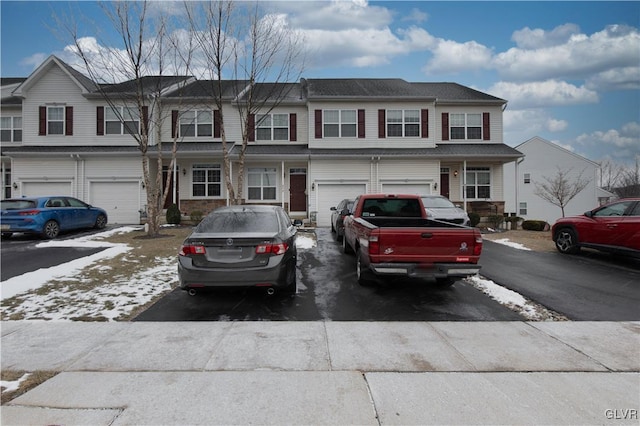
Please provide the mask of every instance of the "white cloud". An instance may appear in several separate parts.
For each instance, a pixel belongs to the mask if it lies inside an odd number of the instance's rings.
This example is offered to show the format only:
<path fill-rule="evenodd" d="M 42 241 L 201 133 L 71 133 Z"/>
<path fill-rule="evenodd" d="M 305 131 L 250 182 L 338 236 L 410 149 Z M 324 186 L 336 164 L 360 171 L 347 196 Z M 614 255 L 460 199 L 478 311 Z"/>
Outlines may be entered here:
<path fill-rule="evenodd" d="M 595 73 L 603 73 L 617 68 L 634 67 L 640 62 L 640 33 L 638 29 L 626 26 L 613 25 L 589 36 L 582 34 L 574 34 L 563 44 L 533 49 L 512 48 L 505 52 L 498 54 L 494 59 L 494 67 L 504 79 L 516 81 L 535 81 L 552 79 L 567 78 L 587 77 Z"/>
<path fill-rule="evenodd" d="M 509 101 L 509 106 L 516 109 L 521 109 L 543 107 L 577 105 L 591 103 L 595 103 L 599 101 L 599 97 L 597 93 L 584 87 L 578 87 L 563 81 L 547 80 L 548 81 L 525 83 L 499 82 L 492 86 L 488 91 L 494 95 Z"/>
<path fill-rule="evenodd" d="M 582 134 L 576 139 L 579 144 L 592 146 L 604 144 L 620 148 L 630 148 L 636 152 L 636 154 L 640 154 L 640 123 L 636 122 L 631 122 L 624 125 L 620 130 L 616 129 L 611 129 L 604 131 L 596 131 L 589 134 Z"/>
<path fill-rule="evenodd" d="M 421 23 L 427 21 L 429 17 L 430 16 L 426 13 L 417 8 L 413 8 L 410 13 L 409 15 L 403 17 L 401 21 L 410 21 L 418 23 Z"/>
<path fill-rule="evenodd" d="M 557 27 L 550 31 L 546 31 L 542 29 L 531 29 L 527 27 L 512 34 L 512 39 L 520 49 L 536 49 L 564 44 L 574 35 L 579 33 L 580 29 L 577 25 L 568 23 Z"/>
<path fill-rule="evenodd" d="M 634 66 L 630 67 L 626 67 L 608 70 L 594 75 L 587 78 L 586 83 L 586 87 L 595 90 L 640 90 L 640 66 Z"/>
<path fill-rule="evenodd" d="M 449 73 L 469 70 L 488 69 L 491 65 L 492 51 L 485 46 L 474 41 L 459 43 L 454 41 L 439 39 L 432 51 L 434 56 L 423 69 L 427 74 L 432 73 Z"/>
<path fill-rule="evenodd" d="M 551 119 L 547 120 L 547 123 L 546 128 L 551 132 L 560 132 L 566 130 L 568 126 L 568 122 L 564 120 L 559 120 L 551 118 Z"/>
<path fill-rule="evenodd" d="M 385 28 L 392 22 L 393 16 L 389 9 L 382 7 L 369 5 L 366 1 L 334 1 L 328 2 L 324 1 L 316 2 L 299 1 L 295 2 L 275 2 L 276 7 L 279 12 L 288 14 L 292 27 L 308 30 L 326 30 L 337 31 L 349 29 L 358 29 Z"/>

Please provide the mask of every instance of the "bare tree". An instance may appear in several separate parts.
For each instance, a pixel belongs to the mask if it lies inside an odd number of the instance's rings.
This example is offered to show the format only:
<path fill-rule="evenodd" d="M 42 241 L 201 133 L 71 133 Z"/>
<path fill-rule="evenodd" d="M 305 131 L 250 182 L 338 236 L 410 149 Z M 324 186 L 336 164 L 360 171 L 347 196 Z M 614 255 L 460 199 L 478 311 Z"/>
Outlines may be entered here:
<path fill-rule="evenodd" d="M 600 182 L 599 186 L 609 191 L 613 191 L 618 184 L 623 174 L 624 168 L 620 165 L 613 162 L 609 159 L 605 159 L 599 163 L 600 176 Z"/>
<path fill-rule="evenodd" d="M 267 115 L 284 100 L 292 86 L 285 83 L 295 82 L 300 78 L 304 65 L 302 38 L 283 24 L 277 15 L 262 14 L 257 2 L 252 5 L 241 3 L 242 8 L 238 10 L 232 1 L 218 1 L 197 3 L 185 2 L 190 30 L 197 35 L 198 51 L 204 62 L 202 69 L 206 70 L 213 103 L 218 111 L 217 124 L 221 131 L 224 178 L 231 205 L 243 203 L 244 167 L 246 152 L 250 136 L 258 123 L 252 121 L 257 113 Z M 229 132 L 224 130 L 228 121 L 224 113 L 226 105 L 234 105 L 240 118 L 242 140 L 237 152 L 238 178 L 235 183 L 231 172 L 232 161 L 236 154 L 231 155 L 236 143 L 229 140 Z"/>
<path fill-rule="evenodd" d="M 615 188 L 615 192 L 620 198 L 633 197 L 640 197 L 640 157 L 636 157 L 635 166 L 632 168 L 627 169 L 622 172 L 621 177 L 618 182 L 618 186 Z"/>
<path fill-rule="evenodd" d="M 565 208 L 569 202 L 589 184 L 590 180 L 583 177 L 584 170 L 578 174 L 574 179 L 571 176 L 572 169 L 564 170 L 558 167 L 557 172 L 553 177 L 549 177 L 543 176 L 544 182 L 535 182 L 535 187 L 534 194 L 561 208 L 562 213 L 562 217 L 565 217 Z"/>
<path fill-rule="evenodd" d="M 148 236 L 158 236 L 163 205 L 169 194 L 171 177 L 169 173 L 163 186 L 162 122 L 168 118 L 162 106 L 162 94 L 166 91 L 183 87 L 190 79 L 175 75 L 176 60 L 187 60 L 191 56 L 175 54 L 177 42 L 169 38 L 168 19 L 161 13 L 152 18 L 149 13 L 149 1 L 137 2 L 116 2 L 103 5 L 103 9 L 117 33 L 122 47 L 111 47 L 106 44 L 97 48 L 79 36 L 76 25 L 64 25 L 73 38 L 76 53 L 83 63 L 88 76 L 97 83 L 97 91 L 108 106 L 110 114 L 120 121 L 125 133 L 129 134 L 136 140 L 142 159 L 143 182 L 146 189 Z M 169 171 L 174 167 L 177 148 L 176 141 L 174 137 Z M 172 74 L 166 74 L 167 61 L 173 64 Z M 152 156 L 156 158 L 155 176 L 151 166 Z"/>

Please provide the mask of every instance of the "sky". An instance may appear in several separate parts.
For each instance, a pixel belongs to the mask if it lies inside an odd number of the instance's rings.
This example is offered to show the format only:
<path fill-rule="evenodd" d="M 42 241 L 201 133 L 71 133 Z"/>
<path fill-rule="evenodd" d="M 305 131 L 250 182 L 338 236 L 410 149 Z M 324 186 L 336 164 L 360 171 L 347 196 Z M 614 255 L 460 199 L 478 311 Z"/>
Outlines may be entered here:
<path fill-rule="evenodd" d="M 113 277 L 90 292 L 78 288 L 83 271 L 100 268 L 100 260 L 113 258 L 120 255 L 128 256 L 128 262 L 135 262 L 135 254 L 127 244 L 111 243 L 104 239 L 116 234 L 140 231 L 143 227 L 125 226 L 86 236 L 61 240 L 53 240 L 40 243 L 35 247 L 104 247 L 103 251 L 54 266 L 40 269 L 10 278 L 0 283 L 0 301 L 18 296 L 20 304 L 3 305 L 6 317 L 19 314 L 26 320 L 72 321 L 76 318 L 101 318 L 113 321 L 130 313 L 172 289 L 171 283 L 178 282 L 175 256 L 155 259 L 156 264 L 150 269 L 139 268 L 130 276 Z M 529 320 L 546 320 L 554 317 L 547 309 L 526 299 L 521 295 L 479 275 L 466 278 L 468 282 L 494 300 L 519 313 Z M 317 240 L 306 233 L 299 233 L 296 238 L 296 247 L 300 250 L 313 250 L 317 245 Z M 531 250 L 506 238 L 492 240 L 519 250 Z M 53 280 L 69 282 L 69 286 L 57 286 L 44 292 L 38 290 Z M 308 288 L 298 279 L 298 293 Z"/>
<path fill-rule="evenodd" d="M 260 2 L 263 8 L 277 18 L 279 25 L 296 32 L 305 43 L 306 59 L 302 76 L 306 78 L 401 78 L 411 82 L 455 82 L 507 100 L 504 116 L 504 143 L 514 147 L 536 136 L 544 138 L 593 161 L 610 160 L 616 164 L 629 166 L 640 160 L 640 1 L 590 1 L 586 2 L 454 1 L 298 1 Z M 80 37 L 96 48 L 120 48 L 109 21 L 98 3 L 89 1 L 19 2 L 2 0 L 0 4 L 1 28 L 0 75 L 4 77 L 26 77 L 51 54 L 55 55 L 81 70 L 78 60 L 69 47 L 73 42 L 59 24 L 70 19 L 80 23 Z M 177 17 L 182 13 L 182 2 L 156 1 L 154 7 Z"/>

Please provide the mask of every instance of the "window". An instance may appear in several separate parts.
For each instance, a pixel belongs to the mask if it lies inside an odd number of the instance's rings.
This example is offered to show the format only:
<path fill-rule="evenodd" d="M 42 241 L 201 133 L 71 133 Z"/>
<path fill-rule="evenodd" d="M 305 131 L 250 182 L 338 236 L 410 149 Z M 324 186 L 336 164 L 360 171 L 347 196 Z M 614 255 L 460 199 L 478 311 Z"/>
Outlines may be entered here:
<path fill-rule="evenodd" d="M 466 114 L 452 113 L 450 116 L 450 133 L 451 139 L 463 140 L 482 139 L 482 114 Z"/>
<path fill-rule="evenodd" d="M 218 164 L 194 164 L 192 167 L 192 188 L 193 196 L 208 197 L 221 197 L 221 166 Z"/>
<path fill-rule="evenodd" d="M 12 194 L 12 190 L 11 181 L 12 180 L 11 173 L 11 169 L 7 168 L 6 168 L 4 172 L 4 185 L 3 198 L 11 198 Z"/>
<path fill-rule="evenodd" d="M 213 115 L 211 111 L 202 110 L 204 111 L 189 111 L 183 112 L 180 118 L 180 137 L 211 137 L 213 129 Z"/>
<path fill-rule="evenodd" d="M 525 184 L 529 184 L 530 182 L 530 175 L 529 173 L 525 173 L 524 176 L 524 182 Z"/>
<path fill-rule="evenodd" d="M 248 171 L 248 200 L 276 200 L 276 195 L 277 191 L 276 184 L 276 168 L 250 168 Z"/>
<path fill-rule="evenodd" d="M 116 107 L 114 108 L 105 108 L 105 133 L 113 135 L 132 134 L 139 134 L 140 121 L 138 108 L 134 107 Z"/>
<path fill-rule="evenodd" d="M 523 216 L 527 215 L 527 203 L 525 202 L 520 202 L 519 205 L 519 215 Z"/>
<path fill-rule="evenodd" d="M 323 110 L 323 133 L 324 137 L 356 137 L 357 127 L 357 110 Z"/>
<path fill-rule="evenodd" d="M 17 117 L 12 117 L 0 117 L 0 140 L 3 142 L 22 142 L 22 117 L 16 116 Z"/>
<path fill-rule="evenodd" d="M 387 135 L 390 137 L 420 137 L 420 110 L 387 110 Z"/>
<path fill-rule="evenodd" d="M 47 107 L 47 134 L 52 135 L 63 135 L 64 133 L 65 116 L 64 115 L 64 107 Z"/>
<path fill-rule="evenodd" d="M 266 114 L 266 115 L 257 115 L 257 121 L 256 140 L 289 140 L 289 114 Z"/>
<path fill-rule="evenodd" d="M 471 167 L 466 169 L 466 197 L 469 199 L 486 199 L 490 198 L 490 169 L 487 167 Z"/>

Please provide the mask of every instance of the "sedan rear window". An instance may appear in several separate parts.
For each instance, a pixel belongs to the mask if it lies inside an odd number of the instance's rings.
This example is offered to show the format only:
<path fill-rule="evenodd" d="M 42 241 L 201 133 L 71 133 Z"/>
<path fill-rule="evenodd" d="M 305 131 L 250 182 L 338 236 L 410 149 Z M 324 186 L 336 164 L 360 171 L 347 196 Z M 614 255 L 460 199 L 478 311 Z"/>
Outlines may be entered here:
<path fill-rule="evenodd" d="M 0 210 L 13 210 L 30 209 L 36 207 L 36 202 L 32 200 L 4 200 L 0 202 Z"/>
<path fill-rule="evenodd" d="M 427 197 L 422 199 L 423 203 L 426 208 L 453 208 L 456 206 L 452 202 L 444 198 L 436 197 Z"/>
<path fill-rule="evenodd" d="M 239 232 L 278 232 L 279 228 L 276 215 L 272 212 L 265 212 L 246 211 L 242 212 L 215 212 L 206 217 L 197 227 L 195 231 L 197 233 Z"/>

